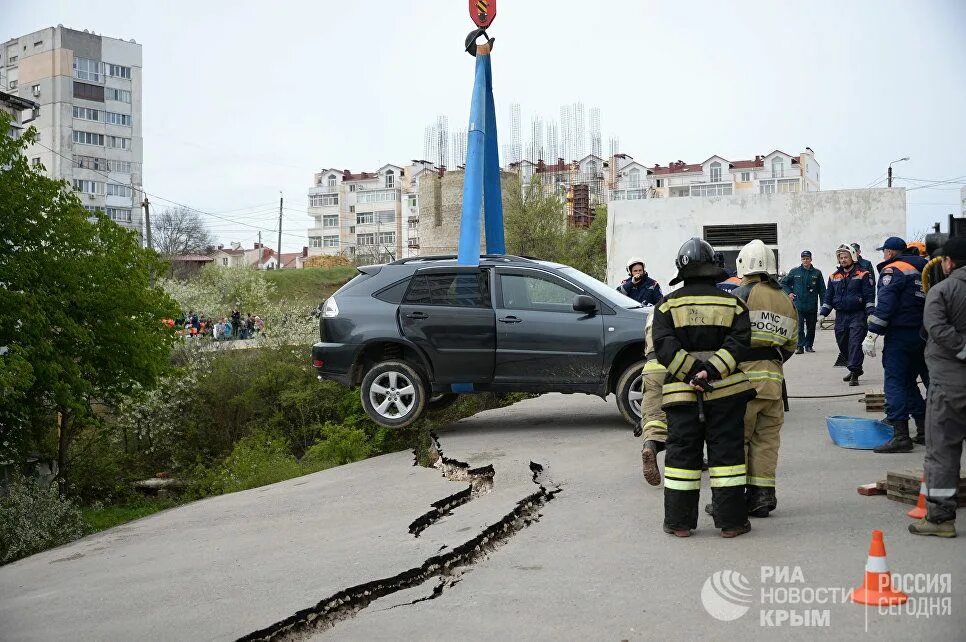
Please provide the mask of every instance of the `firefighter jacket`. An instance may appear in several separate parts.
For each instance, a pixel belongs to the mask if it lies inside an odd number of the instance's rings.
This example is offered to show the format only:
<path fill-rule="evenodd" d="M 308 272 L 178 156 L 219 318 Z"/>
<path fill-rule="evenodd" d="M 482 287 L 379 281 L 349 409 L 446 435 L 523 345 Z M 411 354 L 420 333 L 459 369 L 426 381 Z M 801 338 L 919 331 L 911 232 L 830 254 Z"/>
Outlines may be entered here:
<path fill-rule="evenodd" d="M 800 265 L 791 269 L 781 281 L 782 285 L 787 293 L 795 295 L 794 306 L 800 312 L 815 312 L 819 304 L 826 297 L 826 284 L 821 271 L 813 266 L 809 268 Z"/>
<path fill-rule="evenodd" d="M 847 313 L 864 311 L 867 315 L 871 313 L 875 306 L 875 294 L 871 274 L 854 264 L 851 268 L 847 269 L 840 267 L 831 275 L 828 281 L 826 297 L 820 312 L 821 316 L 827 316 L 833 309 L 839 312 Z"/>
<path fill-rule="evenodd" d="M 966 389 L 966 267 L 960 267 L 953 270 L 946 279 L 929 288 L 924 309 L 924 319 L 928 338 L 925 354 L 931 380 L 940 384 L 942 388 Z"/>
<path fill-rule="evenodd" d="M 628 278 L 616 289 L 623 294 L 643 305 L 657 305 L 663 297 L 660 286 L 657 281 L 649 277 L 645 271 L 641 283 L 635 285 L 632 278 Z"/>
<path fill-rule="evenodd" d="M 922 257 L 911 255 L 899 255 L 878 265 L 879 272 L 878 291 L 878 302 L 868 320 L 868 331 L 877 334 L 885 334 L 890 327 L 906 327 L 919 328 L 923 322 L 923 312 L 925 297 L 922 287 L 922 272 L 927 261 Z"/>
<path fill-rule="evenodd" d="M 782 364 L 794 354 L 798 339 L 798 315 L 794 305 L 777 282 L 760 275 L 752 275 L 744 279 L 741 286 L 733 294 L 747 303 L 751 328 L 751 347 L 746 353 L 746 358 L 739 365 L 739 369 L 745 373 L 757 392 L 757 399 L 776 400 L 781 399 L 784 379 Z"/>
<path fill-rule="evenodd" d="M 747 306 L 736 297 L 717 288 L 713 282 L 706 280 L 687 281 L 683 287 L 668 295 L 654 311 L 652 333 L 657 360 L 669 371 L 661 394 L 663 407 L 697 402 L 696 392 L 687 382 L 699 371 L 706 370 L 714 389 L 703 394 L 705 401 L 709 401 L 745 394 L 749 399 L 754 397 L 754 391 L 745 374 L 738 369 L 738 363 L 743 360 L 751 341 L 751 330 Z"/>

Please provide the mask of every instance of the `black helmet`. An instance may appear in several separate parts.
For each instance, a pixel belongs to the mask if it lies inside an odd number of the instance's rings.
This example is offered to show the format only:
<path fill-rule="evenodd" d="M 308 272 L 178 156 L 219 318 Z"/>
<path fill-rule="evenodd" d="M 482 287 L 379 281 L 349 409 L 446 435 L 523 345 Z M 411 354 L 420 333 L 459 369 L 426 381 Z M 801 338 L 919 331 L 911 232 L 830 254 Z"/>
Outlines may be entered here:
<path fill-rule="evenodd" d="M 669 285 L 675 285 L 686 279 L 705 277 L 719 282 L 728 278 L 724 270 L 718 265 L 713 247 L 702 239 L 695 237 L 685 242 L 678 251 L 675 263 L 678 270 L 677 276 L 669 282 Z"/>

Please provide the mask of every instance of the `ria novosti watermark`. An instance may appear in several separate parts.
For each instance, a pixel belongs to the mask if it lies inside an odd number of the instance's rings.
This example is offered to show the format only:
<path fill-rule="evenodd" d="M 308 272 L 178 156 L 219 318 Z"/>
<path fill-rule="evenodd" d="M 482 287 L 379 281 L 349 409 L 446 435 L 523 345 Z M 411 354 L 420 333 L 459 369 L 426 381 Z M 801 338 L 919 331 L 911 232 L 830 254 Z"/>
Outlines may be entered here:
<path fill-rule="evenodd" d="M 711 616 L 721 621 L 732 621 L 743 617 L 758 604 L 757 617 L 760 627 L 832 627 L 832 605 L 850 603 L 853 587 L 827 586 L 815 586 L 808 583 L 801 566 L 761 566 L 757 580 L 759 585 L 756 589 L 746 576 L 734 570 L 718 570 L 704 582 L 701 592 L 702 605 Z M 892 588 L 908 595 L 908 600 L 901 604 L 872 607 L 882 615 L 902 615 L 906 617 L 937 617 L 952 614 L 952 577 L 950 573 L 896 573 L 891 576 Z M 890 580 L 888 574 L 880 577 L 884 585 Z"/>

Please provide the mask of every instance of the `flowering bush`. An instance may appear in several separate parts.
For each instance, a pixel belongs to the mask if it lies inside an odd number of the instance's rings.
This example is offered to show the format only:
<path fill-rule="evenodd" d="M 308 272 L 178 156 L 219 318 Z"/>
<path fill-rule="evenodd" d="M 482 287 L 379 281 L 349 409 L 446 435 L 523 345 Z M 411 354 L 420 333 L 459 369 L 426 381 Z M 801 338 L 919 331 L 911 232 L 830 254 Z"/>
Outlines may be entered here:
<path fill-rule="evenodd" d="M 76 539 L 85 534 L 85 524 L 79 510 L 71 501 L 61 498 L 55 486 L 36 479 L 16 475 L 8 487 L 6 496 L 0 495 L 0 564 L 8 563 L 35 553 Z"/>

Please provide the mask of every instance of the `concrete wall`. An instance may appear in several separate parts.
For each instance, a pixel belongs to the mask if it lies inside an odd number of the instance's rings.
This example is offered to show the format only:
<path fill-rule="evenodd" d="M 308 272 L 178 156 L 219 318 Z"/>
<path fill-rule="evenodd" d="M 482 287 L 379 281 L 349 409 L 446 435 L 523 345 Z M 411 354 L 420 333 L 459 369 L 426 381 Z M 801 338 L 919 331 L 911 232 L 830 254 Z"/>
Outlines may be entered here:
<path fill-rule="evenodd" d="M 420 255 L 448 254 L 457 253 L 462 207 L 462 196 L 464 172 L 460 171 L 447 172 L 441 180 L 438 176 L 425 175 L 420 178 L 418 192 L 418 209 L 419 213 L 418 236 L 420 243 Z M 506 212 L 510 190 L 520 190 L 519 178 L 514 174 L 501 171 L 501 184 L 503 205 Z M 485 229 L 481 218 L 481 253 L 485 251 Z"/>
<path fill-rule="evenodd" d="M 614 201 L 609 203 L 607 236 L 608 258 L 608 283 L 616 284 L 625 277 L 624 261 L 629 257 L 637 255 L 645 257 L 648 273 L 665 286 L 676 273 L 674 265 L 677 250 L 689 238 L 703 235 L 703 225 L 721 225 L 778 223 L 779 270 L 784 273 L 800 263 L 800 253 L 804 248 L 813 251 L 815 265 L 827 276 L 834 267 L 834 250 L 841 242 L 857 242 L 863 247 L 863 255 L 875 264 L 881 255 L 873 250 L 886 238 L 893 235 L 904 237 L 906 229 L 906 201 L 904 188 L 832 191 L 706 198 L 700 197 Z"/>

